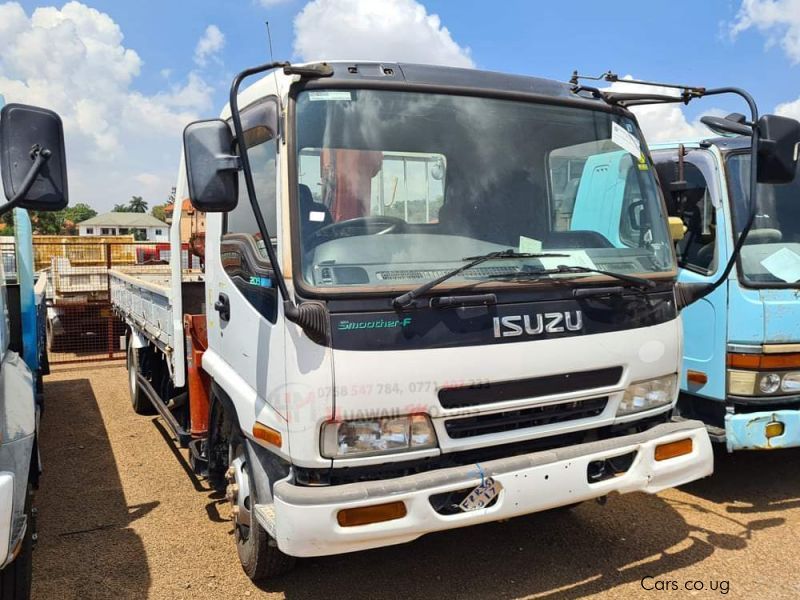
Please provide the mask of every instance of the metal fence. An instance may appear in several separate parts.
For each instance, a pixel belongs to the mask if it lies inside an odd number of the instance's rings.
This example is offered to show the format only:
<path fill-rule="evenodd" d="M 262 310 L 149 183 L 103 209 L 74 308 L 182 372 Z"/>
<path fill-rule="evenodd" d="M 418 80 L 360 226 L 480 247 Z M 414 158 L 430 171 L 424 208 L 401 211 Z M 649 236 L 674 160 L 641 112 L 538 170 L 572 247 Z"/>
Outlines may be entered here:
<path fill-rule="evenodd" d="M 170 243 L 154 242 L 115 242 L 68 238 L 58 242 L 51 241 L 41 242 L 33 238 L 34 270 L 47 275 L 46 314 L 47 345 L 50 365 L 83 362 L 125 359 L 125 324 L 114 315 L 109 297 L 109 269 L 145 265 L 170 264 Z M 0 254 L 7 284 L 13 285 L 16 281 L 16 257 L 14 244 L 0 244 Z M 185 245 L 181 253 L 181 263 L 187 269 L 200 264 Z"/>

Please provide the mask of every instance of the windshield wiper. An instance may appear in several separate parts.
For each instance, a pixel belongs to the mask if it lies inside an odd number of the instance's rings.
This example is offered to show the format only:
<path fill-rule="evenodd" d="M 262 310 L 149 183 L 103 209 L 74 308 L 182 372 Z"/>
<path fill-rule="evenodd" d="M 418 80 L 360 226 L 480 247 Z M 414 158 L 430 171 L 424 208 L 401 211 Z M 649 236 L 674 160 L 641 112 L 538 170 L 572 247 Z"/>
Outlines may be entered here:
<path fill-rule="evenodd" d="M 636 276 L 581 266 L 577 266 L 559 265 L 558 267 L 550 269 L 533 270 L 521 271 L 517 273 L 494 275 L 490 275 L 490 277 L 497 278 L 537 278 L 557 274 L 571 274 L 594 273 L 601 274 L 636 286 L 640 288 L 653 288 L 657 285 L 654 281 Z"/>
<path fill-rule="evenodd" d="M 443 282 L 464 272 L 483 262 L 500 259 L 539 258 L 562 257 L 570 257 L 566 254 L 537 253 L 521 253 L 511 249 L 487 253 L 483 255 L 466 257 L 462 259 L 469 262 L 413 289 L 395 298 L 392 303 L 395 308 L 404 308 L 411 304 L 415 299 Z"/>

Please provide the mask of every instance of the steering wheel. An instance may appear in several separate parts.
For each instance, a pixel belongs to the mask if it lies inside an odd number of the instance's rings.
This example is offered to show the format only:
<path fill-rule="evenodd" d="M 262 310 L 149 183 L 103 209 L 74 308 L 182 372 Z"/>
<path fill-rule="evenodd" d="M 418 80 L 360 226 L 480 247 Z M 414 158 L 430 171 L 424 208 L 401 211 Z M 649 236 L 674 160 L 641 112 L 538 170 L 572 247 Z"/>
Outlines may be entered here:
<path fill-rule="evenodd" d="M 401 230 L 408 224 L 403 219 L 386 215 L 373 215 L 354 218 L 329 224 L 315 231 L 309 235 L 309 241 L 320 243 L 342 237 L 361 235 L 383 235 Z"/>

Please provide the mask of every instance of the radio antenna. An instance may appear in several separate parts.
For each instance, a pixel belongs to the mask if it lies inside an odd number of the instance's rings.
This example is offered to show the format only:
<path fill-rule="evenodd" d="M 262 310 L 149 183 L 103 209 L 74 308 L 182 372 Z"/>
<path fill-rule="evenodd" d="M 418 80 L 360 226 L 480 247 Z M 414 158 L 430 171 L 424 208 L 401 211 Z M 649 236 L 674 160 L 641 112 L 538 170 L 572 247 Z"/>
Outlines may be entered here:
<path fill-rule="evenodd" d="M 265 23 L 267 32 L 268 42 L 268 46 L 270 58 L 270 62 L 274 62 L 273 48 L 269 21 L 267 20 Z"/>
<path fill-rule="evenodd" d="M 273 75 L 275 83 L 275 92 L 278 100 L 279 112 L 279 116 L 282 117 L 283 113 L 283 108 L 281 96 L 280 92 L 278 90 L 278 84 L 277 71 L 273 69 Z M 270 56 L 270 62 L 275 63 L 274 58 L 272 40 L 270 26 L 268 19 L 267 21 L 266 19 L 265 24 L 267 32 L 269 54 Z M 284 142 L 285 144 L 285 137 Z"/>

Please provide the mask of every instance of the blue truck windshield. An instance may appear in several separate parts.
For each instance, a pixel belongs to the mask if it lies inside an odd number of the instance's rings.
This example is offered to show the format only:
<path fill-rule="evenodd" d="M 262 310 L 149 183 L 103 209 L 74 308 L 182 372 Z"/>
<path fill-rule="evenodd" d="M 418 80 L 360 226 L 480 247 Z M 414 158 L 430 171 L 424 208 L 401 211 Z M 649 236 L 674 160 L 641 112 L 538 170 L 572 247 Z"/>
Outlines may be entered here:
<path fill-rule="evenodd" d="M 761 284 L 791 286 L 800 282 L 800 178 L 796 178 L 789 184 L 759 184 L 755 207 L 756 214 L 755 219 L 741 252 L 741 275 L 748 284 L 756 287 Z M 727 160 L 728 182 L 737 235 L 746 223 L 748 215 L 749 180 L 750 174 L 750 154 L 732 154 Z"/>
<path fill-rule="evenodd" d="M 461 264 L 463 258 L 506 249 L 529 253 L 559 253 L 562 257 L 521 259 L 481 265 L 453 279 L 453 284 L 481 281 L 519 270 L 567 265 L 646 275 L 674 271 L 673 254 L 651 165 L 641 152 L 637 125 L 623 116 L 582 108 L 463 96 L 363 89 L 359 90 L 308 90 L 298 95 L 296 107 L 299 232 L 302 275 L 307 284 L 317 287 L 362 286 L 396 288 L 415 286 Z"/>

